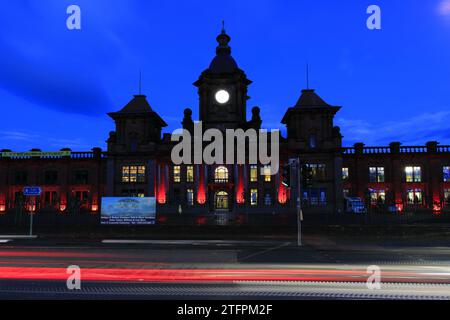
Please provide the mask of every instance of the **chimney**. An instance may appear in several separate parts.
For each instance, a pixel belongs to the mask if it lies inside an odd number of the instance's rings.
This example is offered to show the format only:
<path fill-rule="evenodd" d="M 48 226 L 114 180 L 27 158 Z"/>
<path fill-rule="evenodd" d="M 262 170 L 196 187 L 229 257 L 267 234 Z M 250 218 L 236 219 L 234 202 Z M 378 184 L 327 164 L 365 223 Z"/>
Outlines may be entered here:
<path fill-rule="evenodd" d="M 354 144 L 355 154 L 363 154 L 364 144 L 365 143 L 359 142 Z"/>
<path fill-rule="evenodd" d="M 401 143 L 399 142 L 392 142 L 388 145 L 390 146 L 390 150 L 392 154 L 396 154 L 400 153 L 400 147 Z"/>
<path fill-rule="evenodd" d="M 426 143 L 427 151 L 429 153 L 433 153 L 431 154 L 437 153 L 437 149 L 439 142 L 435 141 L 430 141 Z"/>

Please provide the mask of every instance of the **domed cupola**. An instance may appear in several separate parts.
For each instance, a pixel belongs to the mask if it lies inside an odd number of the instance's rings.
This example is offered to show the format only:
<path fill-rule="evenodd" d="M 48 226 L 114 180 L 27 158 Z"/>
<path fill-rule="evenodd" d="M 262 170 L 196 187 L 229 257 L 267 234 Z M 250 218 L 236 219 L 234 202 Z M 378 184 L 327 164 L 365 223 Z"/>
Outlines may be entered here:
<path fill-rule="evenodd" d="M 216 128 L 222 130 L 233 128 L 245 127 L 247 125 L 246 116 L 246 102 L 249 98 L 247 94 L 247 89 L 251 82 L 247 77 L 244 71 L 239 68 L 236 62 L 231 55 L 231 49 L 229 45 L 231 38 L 225 31 L 223 26 L 221 32 L 216 38 L 218 45 L 216 49 L 216 55 L 210 64 L 209 68 L 203 71 L 194 85 L 198 88 L 199 102 L 199 118 L 203 123 L 203 128 Z"/>
<path fill-rule="evenodd" d="M 232 73 L 238 70 L 238 65 L 234 59 L 231 55 L 231 49 L 229 45 L 228 45 L 231 40 L 230 36 L 225 32 L 224 25 L 222 28 L 221 34 L 218 35 L 216 39 L 218 43 L 216 50 L 216 57 L 212 61 L 210 65 L 208 70 L 212 73 L 216 74 L 227 73 Z"/>

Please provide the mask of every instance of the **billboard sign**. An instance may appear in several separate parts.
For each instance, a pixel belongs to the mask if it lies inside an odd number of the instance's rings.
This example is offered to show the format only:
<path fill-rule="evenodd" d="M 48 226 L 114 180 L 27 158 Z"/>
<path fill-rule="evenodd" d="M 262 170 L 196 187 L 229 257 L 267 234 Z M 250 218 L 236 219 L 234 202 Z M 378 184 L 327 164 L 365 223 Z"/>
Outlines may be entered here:
<path fill-rule="evenodd" d="M 156 202 L 155 197 L 102 197 L 101 204 L 101 224 L 114 225 L 146 225 L 155 224 L 156 214 Z"/>

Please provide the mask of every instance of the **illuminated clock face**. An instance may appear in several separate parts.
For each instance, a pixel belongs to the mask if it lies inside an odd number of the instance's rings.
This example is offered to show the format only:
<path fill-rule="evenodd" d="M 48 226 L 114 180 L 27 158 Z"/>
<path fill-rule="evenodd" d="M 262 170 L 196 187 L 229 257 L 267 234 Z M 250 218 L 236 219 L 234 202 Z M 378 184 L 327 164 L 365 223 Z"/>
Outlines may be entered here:
<path fill-rule="evenodd" d="M 218 103 L 223 104 L 227 103 L 229 101 L 230 97 L 229 93 L 225 90 L 220 90 L 216 92 L 215 97 L 215 98 Z"/>

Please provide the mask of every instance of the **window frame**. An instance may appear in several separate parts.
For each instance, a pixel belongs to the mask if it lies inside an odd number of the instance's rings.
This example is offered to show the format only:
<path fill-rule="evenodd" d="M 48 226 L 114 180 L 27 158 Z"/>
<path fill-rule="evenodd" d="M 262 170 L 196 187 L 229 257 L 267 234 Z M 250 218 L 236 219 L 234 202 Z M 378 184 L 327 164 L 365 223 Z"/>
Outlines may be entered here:
<path fill-rule="evenodd" d="M 217 183 L 228 183 L 229 181 L 229 171 L 227 167 L 225 166 L 219 166 L 215 168 L 214 173 L 214 182 Z"/>
<path fill-rule="evenodd" d="M 419 206 L 424 204 L 424 193 L 423 189 L 419 188 L 413 188 L 411 189 L 407 189 L 406 192 L 406 201 L 407 205 L 419 205 Z M 417 194 L 421 195 L 418 198 L 419 202 L 417 204 L 414 202 L 414 199 Z M 412 201 L 410 201 L 410 197 L 408 196 L 412 193 L 413 199 Z"/>
<path fill-rule="evenodd" d="M 450 188 L 444 188 L 443 191 L 443 205 L 447 207 L 450 206 Z"/>
<path fill-rule="evenodd" d="M 323 207 L 327 206 L 328 202 L 327 195 L 327 188 L 307 188 L 302 190 L 301 199 L 303 204 L 305 204 L 311 207 Z M 324 195 L 324 197 L 321 196 Z"/>
<path fill-rule="evenodd" d="M 194 189 L 190 188 L 189 188 L 187 189 L 186 190 L 186 201 L 188 205 L 189 206 L 193 206 L 194 204 Z"/>
<path fill-rule="evenodd" d="M 378 200 L 381 196 L 382 201 L 382 205 L 386 203 L 386 190 L 384 189 L 370 189 L 370 202 L 372 206 L 376 206 L 378 204 Z M 375 194 L 375 198 L 374 196 Z"/>
<path fill-rule="evenodd" d="M 307 163 L 306 166 L 311 170 L 312 178 L 315 181 L 322 181 L 326 180 L 327 176 L 327 165 L 324 163 Z"/>
<path fill-rule="evenodd" d="M 385 183 L 386 181 L 385 167 L 383 166 L 369 166 L 369 182 L 372 183 Z M 374 175 L 371 173 L 374 172 Z"/>
<path fill-rule="evenodd" d="M 250 175 L 249 173 L 250 182 L 258 182 L 258 166 L 256 165 L 250 165 Z"/>
<path fill-rule="evenodd" d="M 264 205 L 268 207 L 271 206 L 272 206 L 273 201 L 272 200 L 272 195 L 268 192 L 266 192 L 264 196 Z"/>
<path fill-rule="evenodd" d="M 121 176 L 121 183 L 138 184 L 142 184 L 146 183 L 146 166 L 144 165 L 132 164 L 128 165 L 122 165 Z"/>
<path fill-rule="evenodd" d="M 172 168 L 172 178 L 174 183 L 181 183 L 181 166 L 179 165 L 174 165 Z"/>
<path fill-rule="evenodd" d="M 450 182 L 450 166 L 445 166 L 447 165 L 443 166 L 442 171 L 442 181 L 445 182 Z"/>
<path fill-rule="evenodd" d="M 194 181 L 194 166 L 190 165 L 186 166 L 186 182 L 191 183 L 195 182 Z"/>
<path fill-rule="evenodd" d="M 408 183 L 421 183 L 422 181 L 422 167 L 420 166 L 409 165 L 404 167 L 405 177 L 405 182 Z M 411 169 L 411 173 L 409 176 L 409 167 Z M 419 172 L 419 175 L 417 175 L 417 168 Z"/>
<path fill-rule="evenodd" d="M 272 176 L 270 174 L 270 170 L 271 170 L 270 166 L 267 165 L 263 167 L 264 177 L 264 182 L 271 182 L 272 180 Z"/>
<path fill-rule="evenodd" d="M 257 206 L 258 204 L 258 189 L 256 188 L 251 188 L 250 191 L 250 205 L 253 206 Z M 255 195 L 255 198 L 253 198 L 253 195 Z"/>
<path fill-rule="evenodd" d="M 342 180 L 344 181 L 348 181 L 349 179 L 349 167 L 342 167 Z"/>

